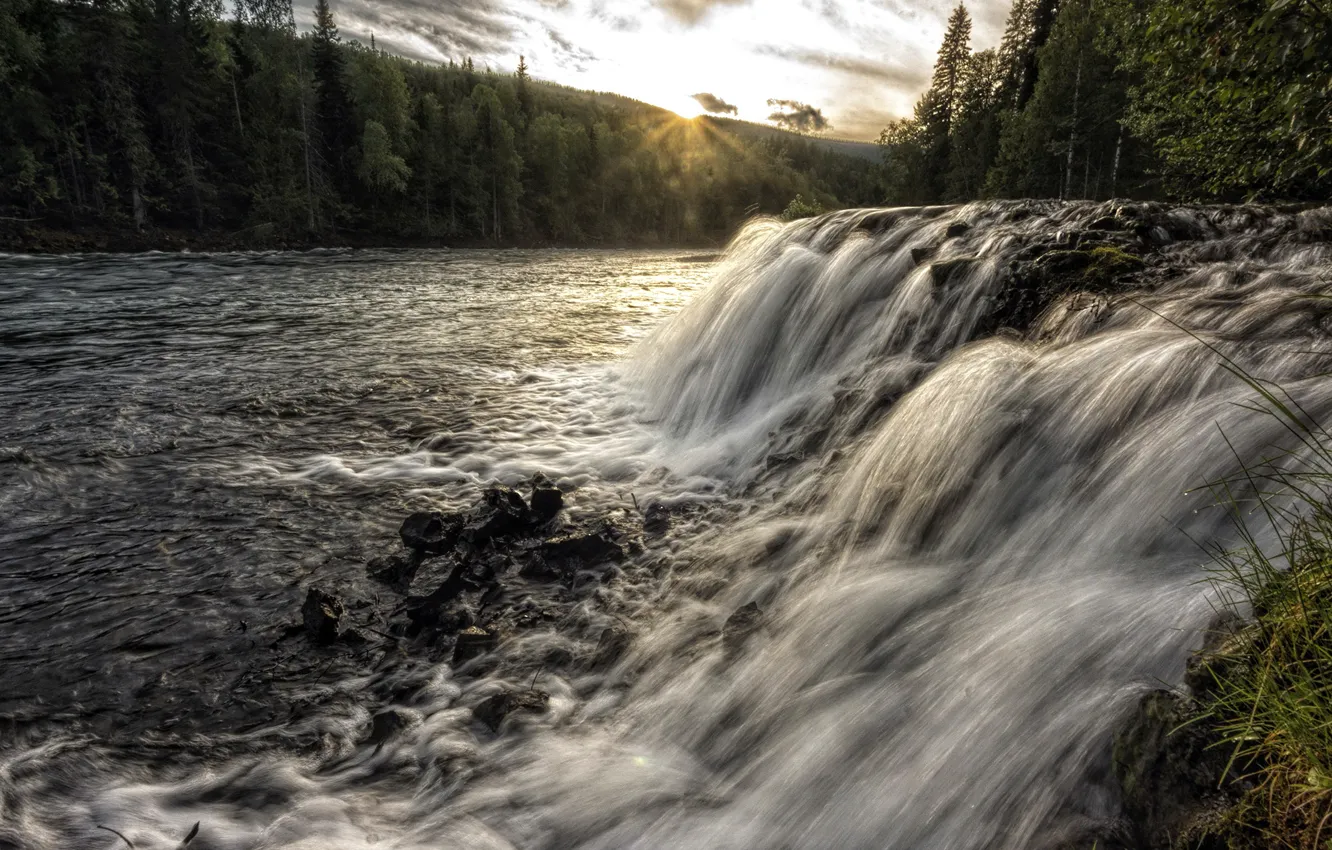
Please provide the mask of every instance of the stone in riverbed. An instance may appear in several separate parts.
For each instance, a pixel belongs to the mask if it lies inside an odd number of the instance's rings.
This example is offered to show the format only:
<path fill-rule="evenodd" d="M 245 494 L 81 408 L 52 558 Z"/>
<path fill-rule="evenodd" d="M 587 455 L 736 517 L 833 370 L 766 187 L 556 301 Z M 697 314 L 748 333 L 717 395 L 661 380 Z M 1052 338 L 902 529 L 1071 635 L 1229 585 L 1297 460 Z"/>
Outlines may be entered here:
<path fill-rule="evenodd" d="M 461 524 L 460 520 L 455 516 L 442 514 L 438 512 L 416 512 L 407 517 L 400 528 L 400 537 L 405 547 L 420 556 L 441 554 L 451 549 L 457 540 Z"/>
<path fill-rule="evenodd" d="M 473 711 L 473 717 L 484 724 L 493 732 L 498 732 L 505 718 L 515 713 L 543 714 L 547 709 L 550 695 L 543 690 L 530 689 L 526 691 L 512 691 L 508 690 L 492 695 L 477 705 Z"/>
<path fill-rule="evenodd" d="M 593 531 L 572 534 L 549 539 L 542 543 L 538 551 L 548 561 L 555 560 L 576 561 L 588 566 L 609 561 L 621 561 L 625 556 L 624 549 L 605 531 Z"/>
<path fill-rule="evenodd" d="M 592 658 L 591 665 L 593 669 L 604 669 L 612 666 L 621 659 L 627 651 L 632 641 L 632 636 L 626 629 L 612 626 L 604 629 Z"/>
<path fill-rule="evenodd" d="M 375 714 L 371 722 L 371 728 L 368 743 L 374 744 L 378 748 L 402 731 L 420 723 L 422 718 L 419 713 L 414 711 L 401 709 L 389 709 Z"/>
<path fill-rule="evenodd" d="M 452 658 L 452 663 L 454 667 L 460 666 L 494 649 L 498 642 L 498 637 L 495 632 L 474 625 L 462 630 L 458 635 Z"/>
<path fill-rule="evenodd" d="M 463 526 L 463 535 L 476 546 L 486 545 L 498 538 L 514 535 L 526 530 L 531 518 L 530 511 L 522 496 L 511 488 L 501 485 L 497 485 L 486 489 L 483 493 L 483 500 L 469 512 Z"/>
<path fill-rule="evenodd" d="M 750 636 L 762 626 L 762 613 L 756 602 L 752 601 L 733 612 L 727 619 L 722 630 L 722 644 L 729 651 L 734 651 L 740 648 Z"/>
<path fill-rule="evenodd" d="M 339 622 L 346 610 L 340 598 L 333 594 L 319 588 L 310 587 L 302 607 L 302 617 L 305 629 L 315 643 L 321 645 L 330 645 L 337 641 L 339 632 Z"/>
<path fill-rule="evenodd" d="M 533 477 L 531 487 L 530 508 L 537 521 L 544 522 L 554 518 L 563 507 L 563 496 L 562 491 L 540 472 Z"/>
<path fill-rule="evenodd" d="M 671 527 L 671 514 L 667 507 L 659 503 L 654 502 L 648 506 L 644 516 L 643 528 L 645 532 L 653 534 L 662 534 Z"/>

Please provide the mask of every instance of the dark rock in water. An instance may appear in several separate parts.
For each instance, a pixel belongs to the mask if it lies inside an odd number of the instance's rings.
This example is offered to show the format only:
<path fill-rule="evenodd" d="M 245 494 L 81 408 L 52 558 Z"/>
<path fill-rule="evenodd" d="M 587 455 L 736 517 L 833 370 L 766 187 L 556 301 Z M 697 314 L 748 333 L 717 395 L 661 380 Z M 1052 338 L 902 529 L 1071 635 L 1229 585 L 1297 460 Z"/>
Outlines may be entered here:
<path fill-rule="evenodd" d="M 1232 610 L 1222 610 L 1204 631 L 1202 646 L 1187 659 L 1184 683 L 1196 698 L 1207 694 L 1225 674 L 1228 668 L 1235 661 L 1237 644 L 1243 643 L 1246 621 Z"/>
<path fill-rule="evenodd" d="M 375 714 L 371 722 L 371 730 L 367 742 L 379 747 L 402 731 L 420 723 L 421 719 L 417 712 L 404 710 L 390 709 Z"/>
<path fill-rule="evenodd" d="M 929 260 L 937 250 L 937 246 L 922 248 L 915 248 L 911 249 L 911 256 L 913 264 L 917 266 L 921 265 Z"/>
<path fill-rule="evenodd" d="M 302 606 L 302 616 L 305 629 L 313 641 L 320 645 L 331 645 L 338 639 L 339 622 L 346 610 L 340 598 L 333 594 L 318 588 L 313 587 L 308 590 L 306 598 Z"/>
<path fill-rule="evenodd" d="M 544 522 L 554 518 L 563 507 L 563 493 L 543 475 L 539 473 L 533 477 L 530 501 L 530 508 L 537 521 Z"/>
<path fill-rule="evenodd" d="M 340 633 L 337 639 L 339 643 L 349 646 L 365 646 L 371 642 L 371 638 L 362 630 L 358 628 L 350 628 Z"/>
<path fill-rule="evenodd" d="M 473 709 L 473 717 L 484 724 L 493 732 L 497 732 L 505 718 L 516 713 L 540 714 L 546 712 L 549 702 L 549 694 L 541 690 L 532 689 L 525 691 L 503 691 L 486 698 Z"/>
<path fill-rule="evenodd" d="M 648 506 L 644 516 L 643 527 L 645 531 L 655 534 L 665 533 L 671 526 L 671 515 L 669 510 L 666 506 L 654 502 Z"/>
<path fill-rule="evenodd" d="M 422 560 L 416 549 L 410 557 L 396 554 L 374 558 L 367 563 L 367 569 L 372 579 L 405 592 L 410 585 L 418 570 Z"/>
<path fill-rule="evenodd" d="M 452 658 L 452 665 L 457 667 L 494 649 L 498 642 L 498 636 L 493 632 L 479 626 L 474 625 L 459 631 Z"/>
<path fill-rule="evenodd" d="M 979 261 L 975 258 L 957 258 L 933 263 L 930 268 L 932 282 L 937 286 L 943 286 L 960 281 L 973 269 L 978 265 Z"/>
<path fill-rule="evenodd" d="M 426 597 L 409 598 L 406 610 L 410 625 L 407 631 L 408 637 L 414 637 L 426 631 L 453 633 L 463 631 L 474 624 L 474 615 L 465 605 L 438 598 L 433 594 Z"/>
<path fill-rule="evenodd" d="M 1223 850 L 1227 844 L 1219 834 L 1221 814 L 1236 802 L 1232 790 L 1239 777 L 1226 773 L 1230 749 L 1217 745 L 1220 739 L 1207 722 L 1196 715 L 1196 708 L 1185 697 L 1160 689 L 1143 696 L 1125 725 L 1116 732 L 1113 743 L 1113 768 L 1122 793 L 1126 813 L 1132 825 L 1137 845 L 1146 850 L 1170 850 L 1181 847 Z"/>
<path fill-rule="evenodd" d="M 590 566 L 609 561 L 621 561 L 625 556 L 624 549 L 604 530 L 573 534 L 549 539 L 542 543 L 538 551 L 547 561 L 558 560 L 577 561 L 584 565 Z"/>
<path fill-rule="evenodd" d="M 461 523 L 457 517 L 436 512 L 419 512 L 412 514 L 405 519 L 399 531 L 400 536 L 405 547 L 422 555 L 435 555 L 442 554 L 452 548 L 457 539 Z"/>
<path fill-rule="evenodd" d="M 612 666 L 620 660 L 629 648 L 632 642 L 632 635 L 624 629 L 612 626 L 604 629 L 592 658 L 591 665 L 594 669 L 604 669 Z"/>
<path fill-rule="evenodd" d="M 530 520 L 530 513 L 527 504 L 517 492 L 502 484 L 484 490 L 482 502 L 470 511 L 464 524 L 464 536 L 476 546 L 485 545 L 499 538 L 516 534 L 525 530 Z"/>
<path fill-rule="evenodd" d="M 955 221 L 949 225 L 946 231 L 946 237 L 951 238 L 960 236 L 966 233 L 971 229 L 971 225 L 964 221 Z"/>
<path fill-rule="evenodd" d="M 740 648 L 749 637 L 762 626 L 762 613 L 756 602 L 751 602 L 734 611 L 727 619 L 722 630 L 722 644 L 729 652 Z"/>
<path fill-rule="evenodd" d="M 1128 230 L 1135 226 L 1133 222 L 1117 216 L 1104 216 L 1095 220 L 1089 226 L 1090 230 L 1117 231 Z"/>

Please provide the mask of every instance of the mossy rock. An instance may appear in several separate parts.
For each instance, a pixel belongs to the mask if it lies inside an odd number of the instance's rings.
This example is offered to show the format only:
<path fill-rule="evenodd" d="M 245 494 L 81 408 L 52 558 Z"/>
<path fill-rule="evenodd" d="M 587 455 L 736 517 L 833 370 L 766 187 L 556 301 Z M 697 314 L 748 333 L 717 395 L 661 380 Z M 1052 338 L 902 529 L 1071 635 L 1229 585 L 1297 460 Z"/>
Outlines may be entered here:
<path fill-rule="evenodd" d="M 1036 261 L 1033 270 L 1049 283 L 1062 284 L 1065 291 L 1080 289 L 1102 291 L 1116 283 L 1122 278 L 1144 269 L 1146 265 L 1141 259 L 1116 246 L 1106 244 L 1090 248 L 1050 251 Z"/>

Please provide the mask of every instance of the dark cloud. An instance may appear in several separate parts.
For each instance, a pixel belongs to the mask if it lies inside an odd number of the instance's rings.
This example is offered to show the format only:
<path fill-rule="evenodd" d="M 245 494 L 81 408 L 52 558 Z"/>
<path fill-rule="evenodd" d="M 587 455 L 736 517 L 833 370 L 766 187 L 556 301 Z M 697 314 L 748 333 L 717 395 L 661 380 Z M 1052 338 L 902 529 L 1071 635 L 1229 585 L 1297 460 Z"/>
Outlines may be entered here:
<path fill-rule="evenodd" d="M 717 114 L 738 114 L 738 108 L 719 97 L 710 93 L 698 93 L 690 96 L 707 112 Z"/>
<path fill-rule="evenodd" d="M 573 68 L 580 71 L 585 69 L 587 64 L 596 60 L 596 56 L 589 51 L 574 44 L 555 30 L 547 28 L 546 34 L 557 50 L 557 62 L 562 65 Z"/>
<path fill-rule="evenodd" d="M 655 4 L 672 17 L 689 26 L 695 25 L 715 7 L 727 5 L 734 6 L 747 4 L 750 0 L 655 0 Z"/>
<path fill-rule="evenodd" d="M 804 132 L 819 132 L 830 129 L 831 125 L 820 109 L 797 101 L 780 99 L 769 99 L 767 103 L 769 107 L 774 107 L 778 110 L 768 116 L 768 120 L 783 128 Z"/>
<path fill-rule="evenodd" d="M 459 60 L 469 56 L 479 58 L 510 53 L 521 23 L 526 19 L 512 11 L 511 5 L 500 0 L 394 0 L 388 3 L 377 0 L 341 0 L 332 6 L 343 37 L 368 42 L 372 32 L 380 45 L 410 58 L 427 59 L 449 58 Z M 312 19 L 307 10 L 314 4 L 306 0 L 300 4 L 307 20 Z M 422 46 L 422 41 L 438 53 L 433 54 Z"/>
<path fill-rule="evenodd" d="M 772 46 L 761 46 L 756 51 L 762 54 L 810 66 L 826 68 L 862 78 L 885 82 L 902 89 L 915 90 L 923 86 L 930 79 L 931 67 L 900 67 L 857 57 L 835 54 L 804 48 L 783 48 Z"/>

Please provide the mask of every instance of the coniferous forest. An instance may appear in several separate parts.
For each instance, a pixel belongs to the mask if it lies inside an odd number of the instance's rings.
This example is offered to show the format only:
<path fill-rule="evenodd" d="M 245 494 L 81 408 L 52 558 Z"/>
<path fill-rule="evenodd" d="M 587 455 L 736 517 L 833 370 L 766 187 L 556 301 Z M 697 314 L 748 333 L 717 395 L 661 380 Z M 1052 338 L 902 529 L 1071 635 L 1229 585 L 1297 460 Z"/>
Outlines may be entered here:
<path fill-rule="evenodd" d="M 525 63 L 510 72 L 482 70 L 469 60 L 442 66 L 409 61 L 339 37 L 333 9 L 320 0 L 314 32 L 297 34 L 290 0 L 240 0 L 225 10 L 221 0 L 3 0 L 0 9 L 0 230 L 10 244 L 78 232 L 101 234 L 115 247 L 144 234 L 213 234 L 219 244 L 467 243 L 474 244 L 690 244 L 723 242 L 740 222 L 757 213 L 779 214 L 798 195 L 825 207 L 874 204 L 882 198 L 877 164 L 829 149 L 795 134 L 745 133 L 743 125 L 704 118 L 691 121 L 627 98 L 584 92 L 531 79 Z"/>
<path fill-rule="evenodd" d="M 885 155 L 887 201 L 910 204 L 965 201 L 983 197 L 1093 199 L 1124 197 L 1199 200 L 1317 200 L 1332 195 L 1332 7 L 1323 0 L 1015 0 L 998 49 L 971 51 L 971 18 L 963 4 L 953 10 L 928 91 L 918 101 L 913 115 L 887 126 L 880 139 Z"/>

